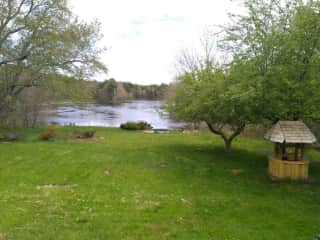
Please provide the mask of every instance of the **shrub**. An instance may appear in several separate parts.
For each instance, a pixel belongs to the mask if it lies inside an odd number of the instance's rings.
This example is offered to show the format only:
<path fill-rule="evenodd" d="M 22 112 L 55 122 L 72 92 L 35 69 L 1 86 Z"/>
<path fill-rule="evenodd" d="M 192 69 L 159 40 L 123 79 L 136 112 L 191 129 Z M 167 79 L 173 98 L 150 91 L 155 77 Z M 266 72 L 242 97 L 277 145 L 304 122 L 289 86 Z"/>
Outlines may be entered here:
<path fill-rule="evenodd" d="M 17 141 L 21 139 L 21 138 L 18 134 L 13 132 L 10 132 L 6 134 L 5 137 L 7 141 Z"/>
<path fill-rule="evenodd" d="M 6 138 L 4 133 L 0 132 L 0 141 L 5 141 Z"/>
<path fill-rule="evenodd" d="M 0 142 L 5 142 L 6 140 L 6 136 L 2 133 L 0 133 Z"/>
<path fill-rule="evenodd" d="M 129 130 L 145 130 L 152 129 L 152 126 L 148 123 L 144 121 L 140 121 L 138 122 L 127 122 L 120 125 L 121 130 L 122 129 Z"/>
<path fill-rule="evenodd" d="M 38 139 L 40 140 L 44 140 L 48 141 L 49 140 L 53 140 L 57 138 L 58 136 L 58 134 L 55 128 L 51 127 L 46 129 L 38 135 Z"/>
<path fill-rule="evenodd" d="M 137 123 L 133 122 L 127 122 L 120 125 L 121 130 L 122 129 L 129 130 L 140 130 L 139 127 L 139 125 Z"/>
<path fill-rule="evenodd" d="M 17 141 L 21 139 L 23 138 L 16 133 L 12 132 L 0 132 L 0 141 L 6 142 Z"/>
<path fill-rule="evenodd" d="M 76 136 L 76 138 L 83 139 L 93 138 L 95 134 L 95 131 L 93 130 L 88 130 L 86 131 L 78 132 Z"/>

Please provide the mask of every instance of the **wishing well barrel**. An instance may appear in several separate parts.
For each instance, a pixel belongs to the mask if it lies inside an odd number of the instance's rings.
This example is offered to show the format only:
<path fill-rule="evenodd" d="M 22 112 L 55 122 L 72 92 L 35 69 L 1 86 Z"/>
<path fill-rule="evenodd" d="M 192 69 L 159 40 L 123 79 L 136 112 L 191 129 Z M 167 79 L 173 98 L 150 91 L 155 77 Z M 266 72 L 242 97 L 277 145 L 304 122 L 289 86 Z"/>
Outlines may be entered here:
<path fill-rule="evenodd" d="M 309 161 L 304 159 L 304 149 L 306 144 L 311 144 L 317 142 L 315 137 L 307 126 L 303 122 L 299 121 L 280 121 L 274 125 L 270 131 L 266 134 L 265 138 L 275 143 L 275 146 L 273 154 L 269 156 L 269 174 L 273 177 L 281 179 L 304 180 L 308 178 Z"/>

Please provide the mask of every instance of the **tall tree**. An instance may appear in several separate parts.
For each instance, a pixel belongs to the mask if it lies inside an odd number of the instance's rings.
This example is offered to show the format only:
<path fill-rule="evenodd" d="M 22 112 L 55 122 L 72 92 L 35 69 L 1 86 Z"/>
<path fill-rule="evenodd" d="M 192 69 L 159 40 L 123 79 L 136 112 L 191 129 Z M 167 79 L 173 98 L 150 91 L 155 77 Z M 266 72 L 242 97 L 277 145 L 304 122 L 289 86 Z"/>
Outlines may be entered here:
<path fill-rule="evenodd" d="M 98 56 L 105 50 L 96 46 L 101 37 L 100 32 L 100 25 L 98 22 L 86 23 L 79 21 L 68 8 L 66 0 L 0 0 L 0 92 L 0 111 L 7 106 L 5 99 L 14 99 L 25 88 L 39 85 L 45 74 L 54 73 L 61 73 L 76 76 L 87 77 L 98 71 L 106 71 L 106 68 Z"/>
<path fill-rule="evenodd" d="M 204 44 L 205 54 L 183 54 L 178 66 L 182 66 L 179 77 L 180 83 L 174 95 L 169 100 L 167 108 L 172 115 L 184 120 L 201 120 L 206 122 L 212 132 L 221 136 L 226 144 L 226 150 L 230 152 L 230 145 L 233 138 L 239 134 L 247 123 L 256 123 L 265 118 L 274 122 L 280 119 L 292 120 L 303 119 L 320 119 L 320 97 L 319 93 L 320 87 L 320 2 L 293 0 L 288 1 L 276 0 L 243 0 L 246 11 L 246 15 L 231 15 L 231 24 L 223 27 L 224 38 L 219 43 L 221 49 L 228 52 L 232 57 L 230 64 L 217 68 L 210 56 L 211 44 Z"/>
<path fill-rule="evenodd" d="M 202 121 L 206 123 L 211 132 L 220 136 L 224 140 L 226 153 L 231 152 L 231 146 L 232 142 L 244 129 L 247 124 L 256 122 L 256 106 L 252 99 L 255 98 L 255 93 L 249 85 L 246 85 L 242 82 L 241 73 L 224 68 L 215 63 L 212 42 L 207 38 L 203 43 L 204 54 L 198 54 L 194 55 L 184 51 L 178 61 L 180 68 L 180 74 L 178 78 L 179 84 L 175 87 L 175 91 L 168 99 L 165 106 L 166 110 L 176 119 L 193 122 L 197 122 Z"/>
<path fill-rule="evenodd" d="M 95 97 L 97 101 L 97 102 L 105 104 L 108 103 L 112 103 L 116 101 L 117 89 L 118 85 L 115 79 L 112 78 L 103 82 L 98 85 L 97 92 Z"/>
<path fill-rule="evenodd" d="M 276 0 L 244 0 L 244 5 L 247 10 L 247 14 L 238 16 L 232 15 L 232 23 L 224 28 L 226 34 L 221 44 L 223 49 L 229 51 L 233 57 L 233 62 L 238 62 L 237 66 L 241 67 L 242 75 L 246 77 L 246 81 L 250 81 L 255 84 L 255 90 L 259 95 L 258 101 L 260 106 L 258 114 L 274 122 L 280 119 L 294 120 L 301 119 L 319 119 L 319 109 L 320 101 L 318 93 L 320 89 L 320 64 L 319 60 L 320 56 L 320 1 L 308 1 L 292 0 L 288 1 Z"/>

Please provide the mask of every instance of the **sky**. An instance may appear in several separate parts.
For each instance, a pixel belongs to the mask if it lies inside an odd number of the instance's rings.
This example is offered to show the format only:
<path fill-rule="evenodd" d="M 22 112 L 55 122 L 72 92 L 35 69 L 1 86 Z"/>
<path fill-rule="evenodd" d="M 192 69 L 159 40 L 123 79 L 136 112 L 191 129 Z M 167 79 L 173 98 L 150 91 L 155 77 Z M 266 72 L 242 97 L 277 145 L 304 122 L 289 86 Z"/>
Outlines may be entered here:
<path fill-rule="evenodd" d="M 97 80 L 102 81 L 109 78 L 113 78 L 119 81 L 126 81 L 139 84 L 155 84 L 168 83 L 175 79 L 176 73 L 174 65 L 176 59 L 183 49 L 197 49 L 200 36 L 207 28 L 212 26 L 226 23 L 228 20 L 227 12 L 234 12 L 239 8 L 238 4 L 229 0 L 111 0 L 69 0 L 69 4 L 74 13 L 87 22 L 97 18 L 101 22 L 103 38 L 101 44 L 108 49 L 101 58 L 107 66 L 110 72 L 106 75 L 95 76 Z"/>

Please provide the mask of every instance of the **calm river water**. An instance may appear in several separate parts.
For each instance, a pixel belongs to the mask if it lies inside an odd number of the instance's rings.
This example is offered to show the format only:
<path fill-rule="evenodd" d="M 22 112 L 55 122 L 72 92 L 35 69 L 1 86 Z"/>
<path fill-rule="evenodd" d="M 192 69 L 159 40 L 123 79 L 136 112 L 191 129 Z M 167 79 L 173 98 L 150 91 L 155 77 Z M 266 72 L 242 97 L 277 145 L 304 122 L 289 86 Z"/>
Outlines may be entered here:
<path fill-rule="evenodd" d="M 184 123 L 180 123 L 173 120 L 160 109 L 162 103 L 161 101 L 157 101 L 135 100 L 117 105 L 109 105 L 89 104 L 81 105 L 63 106 L 52 109 L 49 110 L 44 120 L 45 123 L 52 124 L 52 123 L 62 125 L 74 124 L 78 126 L 100 126 L 119 127 L 121 123 L 129 121 L 146 121 L 151 124 L 155 128 L 163 128 L 172 129 L 182 127 Z"/>

